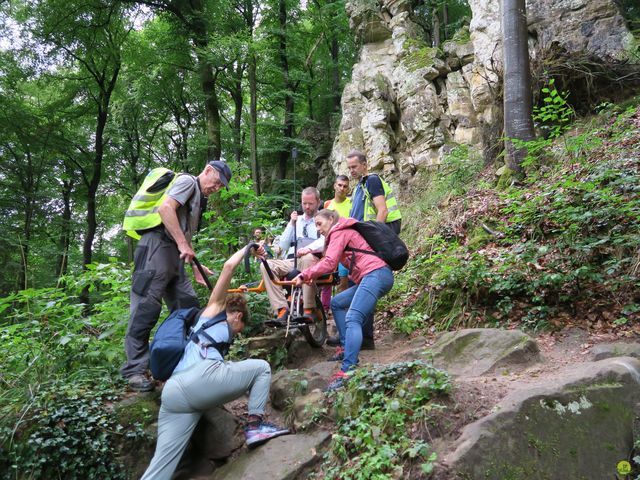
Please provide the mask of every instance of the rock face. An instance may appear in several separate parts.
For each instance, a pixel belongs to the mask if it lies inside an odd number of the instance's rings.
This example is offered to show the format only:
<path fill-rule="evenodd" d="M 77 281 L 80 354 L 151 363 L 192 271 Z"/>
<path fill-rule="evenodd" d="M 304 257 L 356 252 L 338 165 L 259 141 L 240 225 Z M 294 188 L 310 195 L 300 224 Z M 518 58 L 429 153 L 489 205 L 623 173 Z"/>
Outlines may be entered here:
<path fill-rule="evenodd" d="M 210 460 L 221 460 L 227 458 L 235 451 L 243 446 L 245 441 L 243 430 L 239 419 L 220 406 L 206 412 L 197 427 L 192 438 L 191 443 L 197 446 L 200 456 Z"/>
<path fill-rule="evenodd" d="M 479 478 L 491 480 L 517 479 L 573 480 L 614 478 L 618 461 L 628 459 L 633 447 L 633 424 L 639 412 L 640 390 L 640 360 L 628 357 L 621 357 L 572 367 L 559 372 L 554 381 L 508 395 L 497 407 L 497 412 L 465 427 L 454 451 L 444 459 L 451 472 L 459 478 Z"/>
<path fill-rule="evenodd" d="M 309 434 L 290 435 L 278 437 L 238 458 L 219 469 L 211 476 L 211 480 L 235 480 L 239 479 L 248 480 L 287 480 L 297 478 L 299 474 L 319 460 L 318 452 L 324 443 L 330 439 L 330 432 L 320 430 Z"/>
<path fill-rule="evenodd" d="M 506 371 L 528 366 L 540 360 L 539 351 L 536 342 L 527 335 L 519 331 L 492 329 L 483 329 L 477 328 L 444 333 L 431 348 L 430 352 L 433 356 L 434 366 L 444 369 L 453 375 L 458 376 L 474 377 L 502 369 Z"/>
<path fill-rule="evenodd" d="M 370 170 L 384 173 L 387 181 L 407 181 L 419 170 L 438 164 L 455 143 L 470 145 L 486 151 L 501 133 L 501 105 L 497 95 L 500 90 L 502 63 L 500 4 L 498 0 L 469 0 L 472 16 L 469 29 L 460 31 L 438 50 L 424 42 L 425 32 L 413 19 L 412 3 L 408 0 L 348 0 L 346 6 L 351 28 L 363 43 L 358 62 L 354 65 L 351 81 L 345 86 L 342 97 L 342 118 L 329 161 L 336 173 L 346 173 L 345 155 L 352 149 L 363 150 L 369 158 Z M 531 0 L 527 5 L 532 57 L 553 44 L 570 53 L 587 53 L 600 60 L 627 60 L 635 42 L 613 0 Z M 334 179 L 328 176 L 320 181 L 319 188 L 329 187 Z"/>

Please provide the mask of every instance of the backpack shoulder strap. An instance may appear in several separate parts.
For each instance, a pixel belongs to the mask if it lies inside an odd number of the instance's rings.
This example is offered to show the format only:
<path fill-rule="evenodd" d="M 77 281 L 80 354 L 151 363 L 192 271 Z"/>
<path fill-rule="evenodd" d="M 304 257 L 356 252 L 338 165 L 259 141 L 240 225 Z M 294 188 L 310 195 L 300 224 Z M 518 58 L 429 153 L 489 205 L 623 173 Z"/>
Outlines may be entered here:
<path fill-rule="evenodd" d="M 347 246 L 344 251 L 348 251 L 374 255 L 380 258 L 380 254 L 372 250 L 368 250 L 356 248 L 355 247 Z M 356 227 L 356 223 L 346 228 L 349 228 L 353 230 L 354 230 L 362 235 Z M 352 261 L 355 261 L 355 256 L 356 255 L 352 256 Z"/>

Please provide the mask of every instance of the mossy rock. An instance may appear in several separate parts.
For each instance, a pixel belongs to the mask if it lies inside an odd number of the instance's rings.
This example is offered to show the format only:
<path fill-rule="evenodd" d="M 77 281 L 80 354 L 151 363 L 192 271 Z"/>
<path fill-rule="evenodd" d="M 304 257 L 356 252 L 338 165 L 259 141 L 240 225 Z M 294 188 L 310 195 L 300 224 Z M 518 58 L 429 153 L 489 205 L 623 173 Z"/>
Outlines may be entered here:
<path fill-rule="evenodd" d="M 609 478 L 619 460 L 629 458 L 633 449 L 633 426 L 638 413 L 640 362 L 636 359 L 625 357 L 577 366 L 573 365 L 557 372 L 551 380 L 547 378 L 525 389 L 517 390 L 503 399 L 492 414 L 466 427 L 457 441 L 456 450 L 445 458 L 452 471 L 462 478 L 481 478 L 491 480 L 535 478 L 554 480 L 587 480 Z"/>
<path fill-rule="evenodd" d="M 444 333 L 430 349 L 434 359 L 434 366 L 442 368 L 457 376 L 477 376 L 500 370 L 508 371 L 528 366 L 540 360 L 539 350 L 536 342 L 529 336 L 519 331 L 514 330 L 488 329 L 477 328 Z"/>
<path fill-rule="evenodd" d="M 114 407 L 114 412 L 118 422 L 124 426 L 132 425 L 139 422 L 145 429 L 157 420 L 160 406 L 160 391 L 156 391 L 149 394 L 143 395 L 136 395 L 124 400 Z"/>
<path fill-rule="evenodd" d="M 443 56 L 443 52 L 438 48 L 429 46 L 426 42 L 420 40 L 412 39 L 404 42 L 404 47 L 407 52 L 402 60 L 407 69 L 412 72 L 420 69 L 434 66 L 435 60 L 440 58 Z"/>
<path fill-rule="evenodd" d="M 471 41 L 469 26 L 465 25 L 456 31 L 453 36 L 451 40 L 452 41 L 459 44 L 463 44 L 467 43 Z"/>
<path fill-rule="evenodd" d="M 510 187 L 519 177 L 518 173 L 514 170 L 510 169 L 507 165 L 504 165 L 496 171 L 496 175 L 498 178 L 497 187 L 496 185 L 497 190 L 503 191 Z"/>

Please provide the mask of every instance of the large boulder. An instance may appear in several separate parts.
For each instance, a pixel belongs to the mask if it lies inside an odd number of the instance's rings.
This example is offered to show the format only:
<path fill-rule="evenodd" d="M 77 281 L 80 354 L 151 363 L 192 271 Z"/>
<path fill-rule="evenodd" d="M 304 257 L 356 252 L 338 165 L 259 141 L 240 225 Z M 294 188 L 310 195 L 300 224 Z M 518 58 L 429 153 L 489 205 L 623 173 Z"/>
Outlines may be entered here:
<path fill-rule="evenodd" d="M 477 328 L 444 333 L 429 350 L 433 358 L 434 366 L 447 370 L 451 375 L 473 377 L 500 370 L 507 372 L 520 368 L 526 367 L 540 360 L 539 350 L 537 344 L 530 336 L 516 330 L 486 329 Z"/>
<path fill-rule="evenodd" d="M 242 447 L 245 441 L 242 425 L 239 419 L 222 407 L 217 407 L 208 411 L 204 414 L 195 431 L 191 441 L 198 451 L 200 456 L 212 461 L 225 459 L 230 456 L 235 451 Z"/>
<path fill-rule="evenodd" d="M 315 389 L 310 393 L 296 398 L 293 407 L 293 422 L 294 426 L 297 430 L 306 429 L 310 429 L 322 416 L 326 414 L 325 410 L 327 406 L 325 394 L 319 389 Z"/>
<path fill-rule="evenodd" d="M 559 372 L 553 381 L 545 380 L 527 389 L 514 392 L 501 401 L 493 414 L 465 427 L 453 450 L 443 459 L 450 473 L 458 478 L 501 480 L 513 478 L 554 480 L 615 478 L 616 464 L 621 460 L 629 458 L 633 448 L 634 421 L 639 413 L 640 391 L 640 361 L 629 356 L 578 365 L 573 365 Z"/>
<path fill-rule="evenodd" d="M 288 480 L 298 478 L 304 470 L 314 465 L 320 458 L 321 449 L 331 436 L 329 432 L 322 430 L 318 430 L 313 433 L 281 436 L 271 440 L 266 444 L 236 458 L 231 462 L 219 469 L 211 476 L 211 480 Z"/>
<path fill-rule="evenodd" d="M 278 410 L 283 410 L 293 403 L 297 397 L 305 395 L 315 389 L 323 388 L 326 384 L 326 379 L 316 372 L 309 370 L 281 370 L 272 376 L 272 383 L 270 393 L 272 407 Z"/>
<path fill-rule="evenodd" d="M 609 343 L 596 345 L 590 350 L 594 360 L 597 361 L 613 357 L 628 356 L 638 358 L 640 358 L 640 343 L 629 343 L 617 342 L 615 343 Z"/>

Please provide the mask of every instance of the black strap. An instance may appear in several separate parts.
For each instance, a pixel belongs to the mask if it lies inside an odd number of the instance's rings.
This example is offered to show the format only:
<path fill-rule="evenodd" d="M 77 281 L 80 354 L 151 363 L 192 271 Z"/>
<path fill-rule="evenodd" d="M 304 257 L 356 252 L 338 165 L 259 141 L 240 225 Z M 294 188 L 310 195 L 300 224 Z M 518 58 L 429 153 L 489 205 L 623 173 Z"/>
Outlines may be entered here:
<path fill-rule="evenodd" d="M 258 249 L 260 246 L 256 243 L 249 243 L 245 251 L 244 258 L 245 269 L 246 273 L 250 273 L 250 251 L 253 249 Z M 260 259 L 260 260 L 264 266 L 267 273 L 269 277 L 272 281 L 276 279 L 266 259 Z"/>
<path fill-rule="evenodd" d="M 373 255 L 377 256 L 378 258 L 382 258 L 381 254 L 377 252 L 369 250 L 360 249 L 352 247 L 346 247 L 345 250 L 355 252 Z"/>
<path fill-rule="evenodd" d="M 197 231 L 199 232 L 201 228 L 203 219 L 203 214 L 206 210 L 208 201 L 208 199 L 202 192 L 202 190 L 199 177 L 195 177 L 198 189 L 200 196 L 200 212 L 197 227 Z"/>
<path fill-rule="evenodd" d="M 249 243 L 245 249 L 244 256 L 244 261 L 245 271 L 246 273 L 250 273 L 251 269 L 250 268 L 250 253 L 252 249 L 256 249 L 255 250 L 259 249 L 260 245 L 256 243 L 252 242 L 253 243 Z"/>
<path fill-rule="evenodd" d="M 192 260 L 198 270 L 203 278 L 206 284 L 210 291 L 213 291 L 213 287 L 208 278 L 208 277 L 199 261 L 194 256 Z"/>
<path fill-rule="evenodd" d="M 222 312 L 213 318 L 205 323 L 196 331 L 191 333 L 189 340 L 199 345 L 200 336 L 204 337 L 210 344 L 206 347 L 213 347 L 220 353 L 223 358 L 227 353 L 232 342 L 216 342 L 205 330 L 221 322 L 226 322 L 226 316 L 225 312 Z"/>
<path fill-rule="evenodd" d="M 207 348 L 212 347 L 216 349 L 224 359 L 228 352 L 232 342 L 219 342 L 215 341 L 212 337 L 205 332 L 201 332 L 200 335 L 204 336 L 208 340 L 209 344 L 205 346 Z"/>

